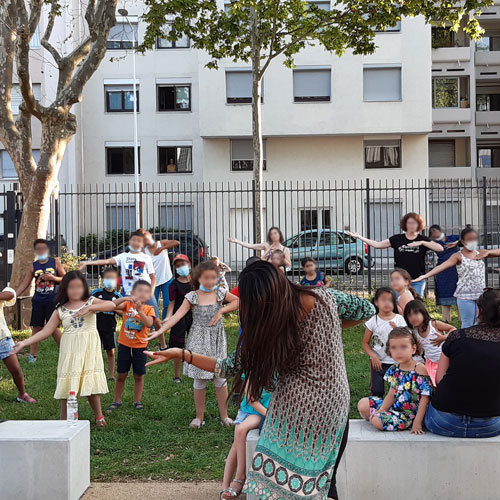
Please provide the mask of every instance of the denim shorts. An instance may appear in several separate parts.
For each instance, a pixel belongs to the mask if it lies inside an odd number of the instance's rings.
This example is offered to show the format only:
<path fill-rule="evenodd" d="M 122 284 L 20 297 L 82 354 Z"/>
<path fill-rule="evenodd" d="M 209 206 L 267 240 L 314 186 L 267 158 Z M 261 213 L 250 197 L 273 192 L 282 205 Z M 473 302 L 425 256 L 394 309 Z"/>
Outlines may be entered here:
<path fill-rule="evenodd" d="M 0 360 L 3 360 L 9 357 L 14 346 L 15 345 L 13 340 L 12 337 L 8 336 L 1 340 L 0 341 Z"/>
<path fill-rule="evenodd" d="M 235 421 L 234 419 L 234 423 L 235 425 L 240 424 L 251 414 L 246 412 L 245 412 L 240 409 L 239 408 Z"/>

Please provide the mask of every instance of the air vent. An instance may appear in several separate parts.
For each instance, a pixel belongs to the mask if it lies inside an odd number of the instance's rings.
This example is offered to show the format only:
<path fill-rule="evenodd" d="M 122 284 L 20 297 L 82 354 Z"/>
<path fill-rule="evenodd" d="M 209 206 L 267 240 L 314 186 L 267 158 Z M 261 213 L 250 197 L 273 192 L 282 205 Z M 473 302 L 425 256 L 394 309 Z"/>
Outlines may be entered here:
<path fill-rule="evenodd" d="M 450 69 L 447 69 L 448 72 L 461 72 L 465 71 L 465 68 L 454 68 Z"/>
<path fill-rule="evenodd" d="M 497 75 L 498 72 L 494 71 L 495 72 L 480 72 L 480 75 Z"/>
<path fill-rule="evenodd" d="M 451 129 L 446 131 L 448 132 L 446 133 L 464 133 L 465 131 L 465 129 Z"/>
<path fill-rule="evenodd" d="M 481 135 L 498 135 L 498 132 L 481 132 Z"/>

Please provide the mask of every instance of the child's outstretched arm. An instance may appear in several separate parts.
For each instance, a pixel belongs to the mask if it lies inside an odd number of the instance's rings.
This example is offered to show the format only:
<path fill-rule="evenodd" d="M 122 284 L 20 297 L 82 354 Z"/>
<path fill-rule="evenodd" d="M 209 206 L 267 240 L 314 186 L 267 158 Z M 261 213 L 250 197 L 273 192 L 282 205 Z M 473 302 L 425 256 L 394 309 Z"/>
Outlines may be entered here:
<path fill-rule="evenodd" d="M 191 308 L 191 303 L 187 300 L 185 298 L 181 306 L 173 316 L 169 320 L 165 321 L 161 327 L 148 337 L 148 342 L 158 337 L 168 330 L 174 326 L 188 313 Z"/>
<path fill-rule="evenodd" d="M 370 345 L 371 340 L 372 336 L 372 331 L 366 328 L 362 343 L 362 348 L 365 352 L 370 358 L 373 368 L 378 371 L 382 369 L 382 366 L 379 358 L 373 350 Z"/>
<path fill-rule="evenodd" d="M 457 265 L 461 263 L 461 258 L 459 253 L 455 253 L 447 260 L 443 263 L 435 267 L 427 273 L 422 275 L 417 278 L 412 280 L 412 282 L 418 282 L 436 275 L 452 267 Z"/>
<path fill-rule="evenodd" d="M 44 340 L 53 334 L 55 330 L 59 327 L 61 320 L 57 310 L 52 313 L 52 314 L 49 320 L 43 329 L 29 338 L 15 344 L 15 345 L 12 351 L 13 354 L 18 354 L 22 349 L 35 343 L 38 343 Z"/>
<path fill-rule="evenodd" d="M 114 258 L 110 258 L 108 259 L 101 259 L 90 261 L 83 261 L 80 263 L 79 270 L 83 272 L 86 268 L 88 266 L 99 266 L 112 265 L 116 265 L 117 263 L 116 259 Z"/>
<path fill-rule="evenodd" d="M 82 308 L 73 316 L 76 318 L 82 317 L 90 313 L 94 312 L 111 312 L 115 310 L 115 304 L 113 301 L 103 300 L 94 297 L 93 303 L 88 306 Z"/>

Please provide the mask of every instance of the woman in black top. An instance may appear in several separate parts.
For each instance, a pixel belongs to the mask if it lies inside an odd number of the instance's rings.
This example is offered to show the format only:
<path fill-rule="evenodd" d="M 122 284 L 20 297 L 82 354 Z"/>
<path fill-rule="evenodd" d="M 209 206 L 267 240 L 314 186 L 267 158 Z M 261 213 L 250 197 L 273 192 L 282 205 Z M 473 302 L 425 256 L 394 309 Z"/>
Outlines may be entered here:
<path fill-rule="evenodd" d="M 500 436 L 500 290 L 488 290 L 478 299 L 479 324 L 471 327 L 451 332 L 443 345 L 436 378 L 438 385 L 429 405 L 425 418 L 425 425 L 430 432 L 444 436 L 474 438 Z"/>
<path fill-rule="evenodd" d="M 394 267 L 406 270 L 410 275 L 414 279 L 425 273 L 425 259 L 426 253 L 430 250 L 437 252 L 442 252 L 443 248 L 439 243 L 432 241 L 427 237 L 419 233 L 425 229 L 425 223 L 422 217 L 418 214 L 414 212 L 409 212 L 401 219 L 400 224 L 403 233 L 394 235 L 382 241 L 377 241 L 366 238 L 354 232 L 348 232 L 349 235 L 364 242 L 374 248 L 382 249 L 392 247 L 394 250 Z M 419 295 L 423 295 L 425 288 L 425 281 L 411 284 L 415 290 Z"/>

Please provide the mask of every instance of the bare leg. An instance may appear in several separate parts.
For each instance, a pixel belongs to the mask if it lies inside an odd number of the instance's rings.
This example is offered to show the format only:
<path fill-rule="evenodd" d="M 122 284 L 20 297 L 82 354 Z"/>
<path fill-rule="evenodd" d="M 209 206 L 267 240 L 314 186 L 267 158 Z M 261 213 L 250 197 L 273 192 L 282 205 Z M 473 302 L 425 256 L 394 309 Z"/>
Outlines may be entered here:
<path fill-rule="evenodd" d="M 249 431 L 259 427 L 261 419 L 261 415 L 250 415 L 240 424 L 236 425 L 235 429 L 234 444 L 236 445 L 237 457 L 237 468 L 235 478 L 238 479 L 245 479 L 246 471 L 246 439 Z M 239 483 L 238 488 L 242 487 Z"/>
<path fill-rule="evenodd" d="M 14 382 L 18 390 L 19 396 L 20 398 L 25 392 L 25 385 L 23 373 L 16 354 L 12 354 L 3 360 L 8 370 L 11 374 Z"/>
<path fill-rule="evenodd" d="M 196 413 L 196 418 L 198 418 L 202 423 L 204 420 L 205 405 L 206 389 L 194 389 L 194 398 Z"/>
<path fill-rule="evenodd" d="M 167 344 L 166 343 L 164 334 L 161 334 L 159 338 L 160 347 L 163 349 L 166 348 Z M 158 330 L 161 326 L 161 324 L 159 320 L 155 320 L 155 329 Z"/>
<path fill-rule="evenodd" d="M 176 378 L 180 378 L 181 364 L 182 363 L 180 359 L 174 359 L 174 377 Z"/>
<path fill-rule="evenodd" d="M 103 415 L 101 405 L 101 401 L 100 396 L 99 394 L 96 394 L 92 395 L 87 397 L 87 398 L 90 405 L 94 414 L 95 419 L 96 418 L 100 417 Z"/>
<path fill-rule="evenodd" d="M 225 489 L 229 487 L 235 473 L 237 464 L 237 459 L 236 446 L 234 442 L 227 457 L 224 470 L 224 474 L 223 478 L 222 489 Z"/>
<path fill-rule="evenodd" d="M 106 351 L 107 355 L 108 369 L 108 373 L 110 378 L 114 378 L 115 360 L 115 349 L 111 349 Z"/>
<path fill-rule="evenodd" d="M 362 398 L 358 403 L 358 410 L 360 414 L 360 416 L 366 420 L 370 420 L 370 408 L 369 399 L 367 398 Z"/>
<path fill-rule="evenodd" d="M 142 402 L 142 398 L 144 386 L 144 379 L 145 379 L 144 375 L 138 375 L 134 373 L 134 402 L 138 402 L 136 403 Z"/>
<path fill-rule="evenodd" d="M 382 422 L 378 416 L 374 415 L 370 420 L 370 422 L 373 426 L 379 430 L 383 431 L 383 427 Z"/>
<path fill-rule="evenodd" d="M 67 401 L 65 398 L 64 400 L 60 400 L 60 406 L 61 404 L 60 411 L 60 419 L 62 420 L 66 420 L 67 418 Z"/>
<path fill-rule="evenodd" d="M 115 383 L 114 402 L 121 403 L 122 395 L 124 390 L 125 384 L 126 379 L 128 375 L 128 373 L 117 373 L 117 378 Z"/>
<path fill-rule="evenodd" d="M 228 416 L 228 408 L 227 404 L 228 394 L 227 384 L 222 387 L 215 388 L 216 394 L 220 415 L 221 420 L 224 421 Z"/>
<path fill-rule="evenodd" d="M 35 343 L 30 345 L 30 354 L 34 357 L 36 358 L 37 356 L 38 351 L 39 347 L 39 343 Z M 42 330 L 42 327 L 32 327 L 32 336 Z"/>
<path fill-rule="evenodd" d="M 451 306 L 449 305 L 443 305 L 442 307 L 441 305 L 442 313 L 442 318 L 444 322 L 450 323 L 451 321 Z"/>
<path fill-rule="evenodd" d="M 58 347 L 60 346 L 60 344 L 62 333 L 60 329 L 58 328 L 57 328 L 52 335 L 52 336 Z"/>

